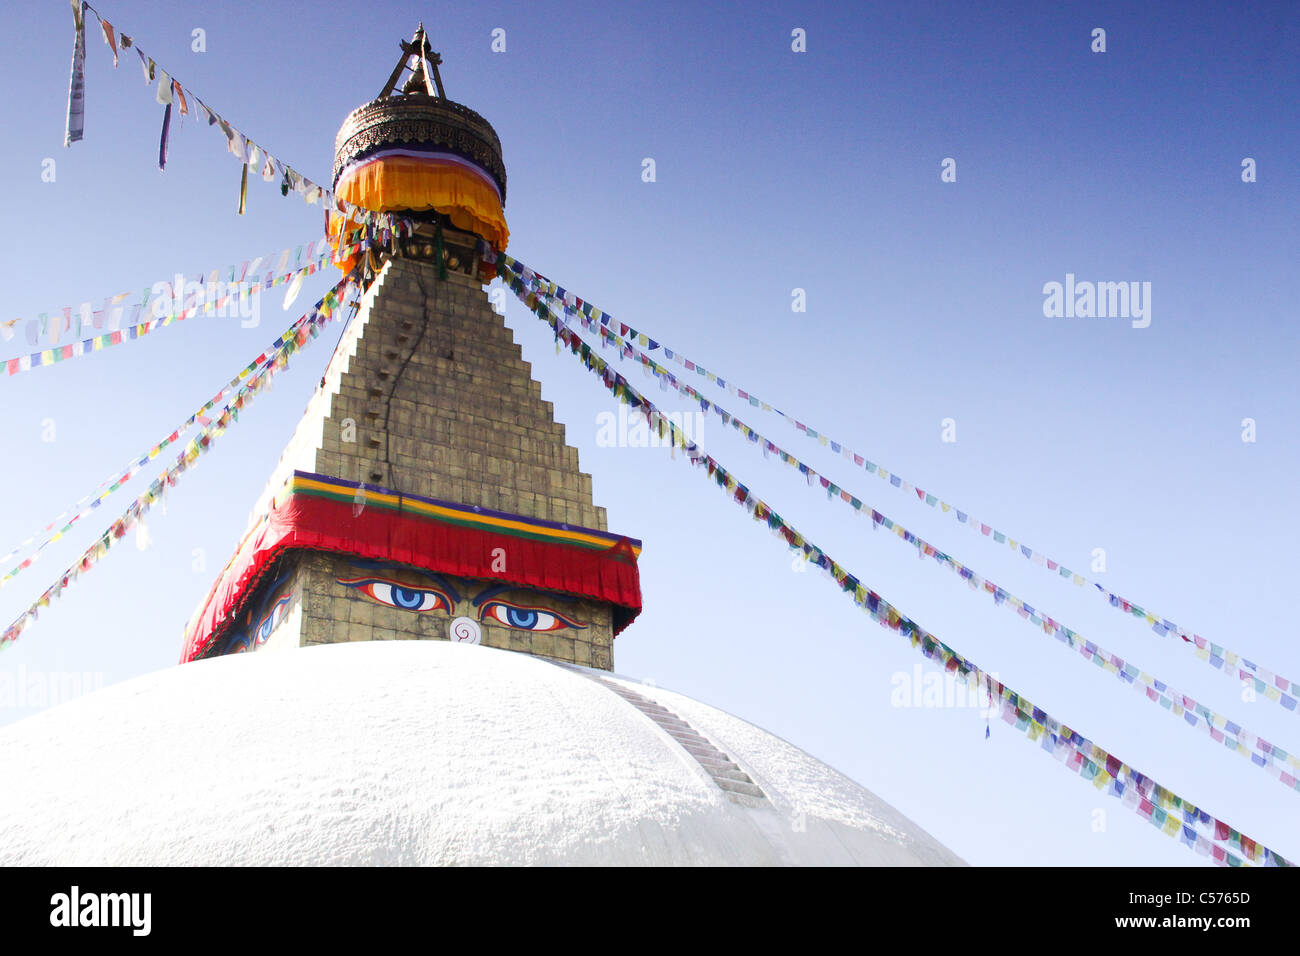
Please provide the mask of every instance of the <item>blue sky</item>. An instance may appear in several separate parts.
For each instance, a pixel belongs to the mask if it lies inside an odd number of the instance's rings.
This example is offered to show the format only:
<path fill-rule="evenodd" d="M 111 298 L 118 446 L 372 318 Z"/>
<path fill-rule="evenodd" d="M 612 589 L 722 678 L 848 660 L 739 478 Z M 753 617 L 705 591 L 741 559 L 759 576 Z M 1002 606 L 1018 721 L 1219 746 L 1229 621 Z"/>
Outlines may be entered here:
<path fill-rule="evenodd" d="M 1071 565 L 1106 549 L 1108 587 L 1285 675 L 1300 676 L 1292 603 L 1297 513 L 1286 502 L 1297 464 L 1295 265 L 1300 248 L 1294 111 L 1300 14 L 1284 4 L 1133 9 L 1129 4 L 990 5 L 674 4 L 476 4 L 472 10 L 402 3 L 312 5 L 161 3 L 101 0 L 99 11 L 227 120 L 307 175 L 328 182 L 334 133 L 349 110 L 376 95 L 419 18 L 442 54 L 447 95 L 483 113 L 500 133 L 509 175 L 510 252 L 580 295 L 884 466 Z M 876 626 L 820 574 L 795 572 L 788 552 L 698 473 L 663 450 L 598 446 L 598 415 L 614 408 L 608 395 L 513 298 L 506 317 L 617 530 L 643 539 L 644 614 L 615 644 L 617 670 L 698 697 L 789 739 L 872 789 L 973 863 L 1198 865 L 1200 859 L 1073 775 L 1005 725 L 965 709 L 891 707 L 891 679 L 925 662 L 897 636 Z M 9 191 L 7 320 L 242 261 L 318 238 L 321 211 L 253 181 L 246 216 L 235 215 L 240 171 L 218 134 L 190 118 L 173 126 L 167 172 L 155 167 L 161 114 L 133 56 L 117 69 L 97 35 L 88 37 L 85 141 L 62 148 L 72 29 L 67 2 L 7 6 L 4 178 Z M 699 443 L 851 571 L 942 639 L 1102 746 L 1287 856 L 1300 857 L 1299 796 L 1196 732 L 814 489 L 710 418 Z M 109 683 L 175 664 L 184 622 L 228 556 L 326 361 L 336 327 L 294 363 L 149 519 L 152 549 L 117 548 L 0 657 L 0 674 L 92 672 Z M 200 317 L 136 343 L 4 380 L 2 552 L 22 540 L 180 422 L 290 323 L 277 290 L 263 301 L 259 327 Z M 875 507 L 1086 636 L 1287 748 L 1300 751 L 1298 719 L 1269 702 L 1243 703 L 1237 686 L 1180 647 L 819 448 L 777 418 L 752 411 L 746 421 Z M 1070 273 L 1082 280 L 1151 282 L 1151 320 L 1045 318 L 1042 287 Z M 88 526 L 0 591 L 0 616 L 10 621 L 99 533 Z M 668 410 L 690 408 L 628 367 L 623 373 Z M 320 275 L 300 295 L 305 306 L 328 286 Z M 791 52 L 793 28 L 807 30 L 807 53 Z M 1106 53 L 1090 52 L 1093 28 L 1106 29 Z M 494 27 L 506 29 L 506 53 L 489 50 Z M 940 182 L 941 161 L 956 160 L 957 182 Z M 940 441 L 942 419 L 956 420 L 957 442 Z M 791 312 L 792 289 L 806 290 L 807 312 Z M 1244 157 L 1256 160 L 1258 181 L 1241 182 Z M 1257 442 L 1242 442 L 1242 419 L 1256 420 Z M 206 31 L 206 53 L 191 51 L 192 29 Z M 656 182 L 640 178 L 645 157 L 656 160 Z M 0 706 L 0 723 L 32 710 Z"/>

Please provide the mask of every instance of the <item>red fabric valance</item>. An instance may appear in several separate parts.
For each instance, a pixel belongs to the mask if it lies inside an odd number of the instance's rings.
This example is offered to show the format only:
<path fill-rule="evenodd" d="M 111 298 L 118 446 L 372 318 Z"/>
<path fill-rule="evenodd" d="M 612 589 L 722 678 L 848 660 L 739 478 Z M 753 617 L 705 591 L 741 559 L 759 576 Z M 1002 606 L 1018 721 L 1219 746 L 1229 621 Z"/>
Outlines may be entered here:
<path fill-rule="evenodd" d="M 640 613 L 641 599 L 635 547 L 630 540 L 598 532 L 582 532 L 583 538 L 607 538 L 609 545 L 583 546 L 542 538 L 527 531 L 529 525 L 546 534 L 568 534 L 566 526 L 439 503 L 441 512 L 458 512 L 435 518 L 396 507 L 368 505 L 355 514 L 352 502 L 342 495 L 303 492 L 291 482 L 288 492 L 248 534 L 187 628 L 181 663 L 199 658 L 238 615 L 262 578 L 280 556 L 293 549 L 312 550 L 386 561 L 459 577 L 497 580 L 525 587 L 580 596 L 614 605 L 614 632 L 619 633 Z M 337 480 L 298 474 L 294 480 L 303 485 L 336 485 L 341 493 L 356 487 Z M 505 549 L 505 570 L 493 571 L 495 549 Z M 413 506 L 428 505 L 429 499 L 409 499 Z M 513 528 L 494 527 L 507 517 Z"/>

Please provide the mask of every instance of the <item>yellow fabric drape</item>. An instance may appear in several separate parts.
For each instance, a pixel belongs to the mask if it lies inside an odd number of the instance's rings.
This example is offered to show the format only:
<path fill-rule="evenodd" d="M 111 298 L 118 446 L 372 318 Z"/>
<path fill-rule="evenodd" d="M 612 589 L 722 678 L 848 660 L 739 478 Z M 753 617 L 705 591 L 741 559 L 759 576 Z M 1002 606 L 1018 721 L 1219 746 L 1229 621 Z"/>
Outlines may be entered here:
<path fill-rule="evenodd" d="M 481 235 L 499 252 L 508 245 L 509 232 L 500 200 L 493 189 L 474 173 L 454 164 L 404 156 L 390 156 L 373 161 L 345 175 L 335 188 L 338 198 L 366 209 L 384 212 L 407 210 L 418 211 L 432 209 L 446 216 L 455 227 Z M 342 217 L 335 214 L 330 217 L 329 233 L 331 242 L 337 250 L 339 233 L 354 223 L 343 224 Z M 352 258 L 337 265 L 348 272 L 356 260 Z"/>

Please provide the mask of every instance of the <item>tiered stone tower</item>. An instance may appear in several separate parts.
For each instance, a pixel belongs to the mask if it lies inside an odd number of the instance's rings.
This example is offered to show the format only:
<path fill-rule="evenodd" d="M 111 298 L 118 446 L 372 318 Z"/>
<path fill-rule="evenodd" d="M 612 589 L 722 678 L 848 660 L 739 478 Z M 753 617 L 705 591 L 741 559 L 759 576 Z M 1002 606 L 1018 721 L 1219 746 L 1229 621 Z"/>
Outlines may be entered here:
<path fill-rule="evenodd" d="M 516 343 L 477 279 L 451 271 L 440 281 L 434 263 L 392 257 L 366 291 L 361 308 L 341 340 L 323 379 L 254 512 L 259 512 L 295 469 L 334 476 L 413 494 L 605 531 L 606 511 L 593 504 L 591 476 L 580 471 L 577 450 L 571 446 Z"/>
<path fill-rule="evenodd" d="M 492 308 L 483 286 L 506 236 L 503 213 L 505 174 L 497 135 L 483 117 L 443 96 L 439 62 L 420 28 L 378 99 L 358 109 L 345 120 L 336 147 L 335 188 L 340 197 L 367 208 L 416 218 L 416 235 L 348 262 L 365 285 L 361 305 L 344 333 L 315 394 L 253 512 L 245 542 L 189 624 L 185 659 L 259 649 L 382 639 L 452 639 L 512 649 L 611 670 L 613 637 L 640 609 L 635 563 L 640 543 L 607 533 L 605 511 L 593 504 L 592 485 L 501 316 Z M 400 94 L 393 91 L 404 67 L 413 74 Z M 346 237 L 353 224 L 335 222 L 334 233 Z"/>

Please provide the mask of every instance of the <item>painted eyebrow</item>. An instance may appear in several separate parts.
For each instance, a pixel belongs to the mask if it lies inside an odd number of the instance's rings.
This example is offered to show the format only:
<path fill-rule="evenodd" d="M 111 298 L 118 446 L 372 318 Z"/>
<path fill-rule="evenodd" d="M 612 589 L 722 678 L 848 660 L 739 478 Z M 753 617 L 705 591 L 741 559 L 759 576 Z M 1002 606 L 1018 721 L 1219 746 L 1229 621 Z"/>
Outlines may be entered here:
<path fill-rule="evenodd" d="M 488 587 L 471 600 L 472 606 L 478 607 L 486 600 L 502 593 L 514 590 L 529 590 L 511 585 L 499 585 Z M 577 603 L 577 597 L 553 592 L 537 592 L 544 595 L 547 600 L 553 599 L 569 604 Z"/>
<path fill-rule="evenodd" d="M 355 567 L 371 570 L 390 570 L 396 567 L 414 572 L 432 581 L 444 589 L 455 602 L 460 602 L 461 598 L 456 589 L 440 575 L 415 568 L 365 559 L 357 559 L 349 562 Z"/>
<path fill-rule="evenodd" d="M 273 600 L 283 596 L 279 592 L 286 582 L 291 578 L 291 571 L 286 571 L 275 579 L 267 589 L 264 596 L 258 606 L 257 612 L 255 616 L 260 620 L 264 615 L 267 608 L 272 604 Z"/>
<path fill-rule="evenodd" d="M 489 586 L 472 599 L 472 606 L 479 607 L 483 602 L 489 598 L 504 592 L 515 589 L 510 586 Z"/>

